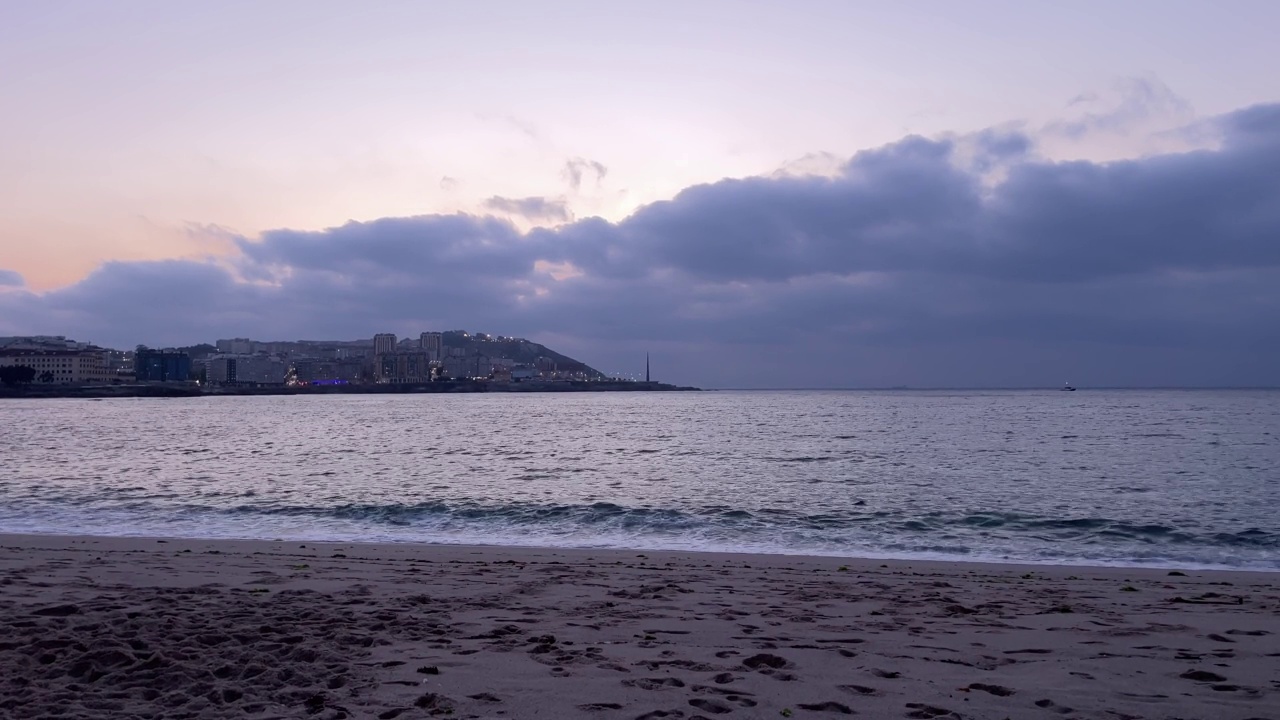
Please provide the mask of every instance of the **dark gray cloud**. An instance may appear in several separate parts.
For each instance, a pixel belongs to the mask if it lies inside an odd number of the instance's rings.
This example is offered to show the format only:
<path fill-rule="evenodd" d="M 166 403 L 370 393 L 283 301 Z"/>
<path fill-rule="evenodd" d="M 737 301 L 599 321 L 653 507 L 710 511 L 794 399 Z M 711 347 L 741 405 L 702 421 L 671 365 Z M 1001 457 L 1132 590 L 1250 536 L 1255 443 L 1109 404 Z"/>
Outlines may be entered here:
<path fill-rule="evenodd" d="M 557 222 L 567 222 L 573 218 L 564 199 L 551 199 L 539 196 L 520 198 L 509 198 L 498 196 L 493 196 L 484 202 L 484 206 L 487 210 L 510 215 L 515 215 L 536 221 L 541 220 Z"/>
<path fill-rule="evenodd" d="M 25 283 L 23 276 L 17 272 L 0 268 L 0 287 L 22 287 Z"/>
<path fill-rule="evenodd" d="M 316 231 L 277 230 L 235 241 L 240 254 L 226 262 L 109 263 L 75 286 L 40 295 L 21 290 L 0 293 L 5 330 L 65 334 L 117 345 L 184 343 L 230 336 L 331 338 L 461 327 L 537 338 L 606 370 L 635 366 L 651 350 L 663 378 L 712 386 L 772 386 L 1113 384 L 1280 385 L 1280 105 L 1251 107 L 1211 121 L 1221 142 L 1215 149 L 1107 163 L 1038 161 L 1033 138 L 1009 128 L 944 139 L 910 138 L 856 155 L 823 177 L 786 175 L 722 181 L 693 187 L 615 223 L 594 217 L 523 233 L 506 220 L 460 214 L 380 219 Z M 519 211 L 528 200 L 494 199 Z"/>

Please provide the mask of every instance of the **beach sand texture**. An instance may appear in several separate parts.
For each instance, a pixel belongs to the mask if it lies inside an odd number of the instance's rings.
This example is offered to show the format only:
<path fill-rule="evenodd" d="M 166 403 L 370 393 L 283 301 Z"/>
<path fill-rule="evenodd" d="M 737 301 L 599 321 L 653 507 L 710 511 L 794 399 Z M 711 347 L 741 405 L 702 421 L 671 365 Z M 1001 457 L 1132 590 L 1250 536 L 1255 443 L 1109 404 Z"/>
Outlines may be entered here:
<path fill-rule="evenodd" d="M 0 718 L 580 718 L 660 720 L 860 716 L 876 718 L 1280 718 L 1280 586 L 1274 573 L 1048 567 L 661 552 L 18 536 L 0 536 Z"/>

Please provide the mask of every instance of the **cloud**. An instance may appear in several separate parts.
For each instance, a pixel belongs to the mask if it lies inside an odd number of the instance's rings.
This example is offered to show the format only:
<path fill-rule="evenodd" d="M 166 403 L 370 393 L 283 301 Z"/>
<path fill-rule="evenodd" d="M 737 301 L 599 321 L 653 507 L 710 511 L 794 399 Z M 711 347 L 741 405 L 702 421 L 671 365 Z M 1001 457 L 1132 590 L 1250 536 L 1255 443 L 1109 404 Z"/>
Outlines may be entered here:
<path fill-rule="evenodd" d="M 1121 78 L 1115 82 L 1110 92 L 1102 94 L 1094 93 L 1083 94 L 1073 99 L 1068 105 L 1074 116 L 1051 124 L 1050 129 L 1076 139 L 1091 132 L 1105 132 L 1112 133 L 1136 131 L 1153 122 L 1172 122 L 1184 126 L 1196 117 L 1191 103 L 1178 95 L 1166 84 L 1154 77 Z"/>
<path fill-rule="evenodd" d="M 607 167 L 597 161 L 580 158 L 572 158 L 567 160 L 561 175 L 575 192 L 581 188 L 584 177 L 594 177 L 597 186 L 602 182 L 608 172 Z"/>
<path fill-rule="evenodd" d="M 458 327 L 547 339 L 600 368 L 625 367 L 652 350 L 663 378 L 712 386 L 1005 385 L 1106 384 L 1280 385 L 1280 176 L 1280 105 L 1252 107 L 1207 121 L 1222 140 L 1215 148 L 1110 162 L 1051 162 L 1035 155 L 1036 137 L 1014 126 L 934 139 L 914 136 L 846 158 L 824 173 L 731 179 L 689 188 L 615 223 L 592 217 L 524 232 L 504 218 L 460 214 L 378 219 L 316 231 L 274 230 L 255 238 L 234 236 L 235 258 L 227 262 L 109 263 L 75 286 L 39 295 L 24 291 L 0 293 L 0 315 L 9 331 L 80 336 L 118 345 L 183 343 L 246 335 L 267 339 L 356 337 Z M 524 216 L 557 212 L 557 200 L 491 198 L 488 209 Z"/>
<path fill-rule="evenodd" d="M 443 176 L 439 183 L 440 189 L 447 191 L 452 191 L 457 189 L 460 185 L 460 181 L 456 178 L 449 176 Z"/>
<path fill-rule="evenodd" d="M 482 121 L 495 123 L 516 131 L 528 139 L 538 144 L 544 141 L 543 135 L 534 123 L 510 113 L 502 114 L 478 113 L 475 118 Z"/>
<path fill-rule="evenodd" d="M 786 162 L 770 176 L 776 178 L 799 176 L 811 176 L 834 177 L 839 175 L 847 159 L 830 152 L 814 152 Z"/>
<path fill-rule="evenodd" d="M 22 287 L 26 284 L 22 274 L 13 271 L 0 268 L 0 287 Z"/>
<path fill-rule="evenodd" d="M 510 198 L 494 196 L 484 202 L 484 207 L 489 210 L 510 215 L 516 215 L 532 221 L 538 221 L 567 222 L 572 220 L 572 215 L 567 206 L 567 202 L 563 199 L 550 199 L 542 197 Z"/>

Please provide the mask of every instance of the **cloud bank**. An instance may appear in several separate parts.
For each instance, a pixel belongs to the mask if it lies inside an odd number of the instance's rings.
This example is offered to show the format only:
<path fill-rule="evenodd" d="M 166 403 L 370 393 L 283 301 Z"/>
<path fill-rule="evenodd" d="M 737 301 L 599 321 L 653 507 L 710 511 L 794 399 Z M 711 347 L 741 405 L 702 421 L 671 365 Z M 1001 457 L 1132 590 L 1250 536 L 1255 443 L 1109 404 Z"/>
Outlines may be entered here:
<path fill-rule="evenodd" d="M 1280 106 L 1263 104 L 1210 120 L 1220 142 L 1212 149 L 1106 163 L 1043 161 L 1034 155 L 1035 138 L 999 129 L 945 140 L 913 137 L 857 154 L 824 176 L 786 174 L 724 181 L 689 188 L 614 224 L 595 217 L 523 233 L 505 219 L 458 214 L 378 219 L 318 231 L 276 230 L 234 241 L 239 253 L 226 261 L 110 262 L 74 286 L 38 295 L 20 289 L 0 294 L 0 332 L 58 333 L 115 345 L 185 343 L 231 336 L 283 339 L 358 337 L 381 331 L 463 328 L 534 337 L 605 370 L 635 368 L 649 350 L 663 379 L 714 386 L 1037 385 L 1280 385 Z M 524 215 L 555 212 L 543 199 L 492 199 L 491 209 Z M 581 165 L 567 169 L 573 184 L 606 171 Z"/>

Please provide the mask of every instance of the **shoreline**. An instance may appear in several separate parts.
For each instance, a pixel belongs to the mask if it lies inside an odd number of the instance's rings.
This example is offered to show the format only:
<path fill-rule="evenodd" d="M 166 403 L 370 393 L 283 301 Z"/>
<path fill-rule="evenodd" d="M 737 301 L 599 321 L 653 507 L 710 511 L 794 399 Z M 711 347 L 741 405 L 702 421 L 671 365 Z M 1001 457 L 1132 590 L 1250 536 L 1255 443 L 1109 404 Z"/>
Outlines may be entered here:
<path fill-rule="evenodd" d="M 424 383 L 299 386 L 236 387 L 232 386 L 202 387 L 186 384 L 54 385 L 33 385 L 18 387 L 0 386 L 0 399 L 79 399 L 298 396 L 420 394 L 559 393 L 626 392 L 702 392 L 701 388 L 653 382 L 593 381 L 526 381 L 510 383 L 493 383 L 486 381 L 455 380 Z"/>
<path fill-rule="evenodd" d="M 68 550 L 77 546 L 100 545 L 116 550 L 145 551 L 166 544 L 184 548 L 197 546 L 227 552 L 281 552 L 293 548 L 316 550 L 341 548 L 343 552 L 406 558 L 433 556 L 453 558 L 464 555 L 498 555 L 536 558 L 555 557 L 582 562 L 612 562 L 641 555 L 664 561 L 752 562 L 762 566 L 801 566 L 831 569 L 841 567 L 909 569 L 940 573 L 981 571 L 994 573 L 1033 574 L 1072 576 L 1085 573 L 1113 576 L 1158 578 L 1180 573 L 1219 580 L 1218 576 L 1231 575 L 1280 583 L 1280 569 L 1213 567 L 1054 564 L 1013 561 L 851 556 L 700 550 L 637 548 L 600 548 L 491 544 L 439 543 L 408 541 L 319 540 L 295 538 L 201 538 L 166 536 L 124 536 L 0 532 L 0 547 L 41 547 Z"/>
<path fill-rule="evenodd" d="M 1280 573 L 1253 571 L 1051 566 L 690 552 L 295 541 L 217 540 L 2 534 L 0 543 L 0 711 L 31 718 L 57 710 L 74 717 L 461 717 L 633 719 L 886 717 L 933 718 L 1194 717 L 1265 718 L 1280 692 Z"/>
<path fill-rule="evenodd" d="M 862 555 L 797 551 L 729 550 L 722 549 L 562 545 L 546 545 L 511 543 L 443 542 L 412 539 L 400 540 L 391 539 L 381 540 L 264 536 L 260 537 L 196 536 L 155 534 L 137 535 L 132 534 L 110 535 L 37 531 L 0 531 L 0 546 L 7 537 L 31 540 L 44 538 L 59 539 L 156 542 L 279 544 L 300 543 L 321 546 L 337 546 L 381 548 L 407 548 L 422 551 L 439 548 L 452 548 L 482 551 L 593 553 L 641 553 L 722 558 L 742 558 L 775 559 L 781 561 L 831 561 L 863 563 L 924 564 L 944 567 L 955 564 L 1036 571 L 1051 568 L 1082 571 L 1104 570 L 1165 572 L 1169 571 L 1276 575 L 1280 580 L 1280 567 L 1234 566 L 1202 563 L 1146 564 L 1122 561 L 1089 563 L 1065 559 L 1061 561 L 1042 561 L 981 557 L 952 557 L 866 554 Z"/>

